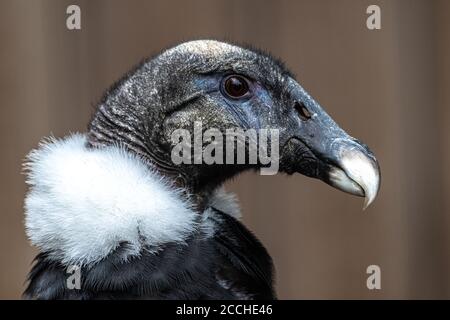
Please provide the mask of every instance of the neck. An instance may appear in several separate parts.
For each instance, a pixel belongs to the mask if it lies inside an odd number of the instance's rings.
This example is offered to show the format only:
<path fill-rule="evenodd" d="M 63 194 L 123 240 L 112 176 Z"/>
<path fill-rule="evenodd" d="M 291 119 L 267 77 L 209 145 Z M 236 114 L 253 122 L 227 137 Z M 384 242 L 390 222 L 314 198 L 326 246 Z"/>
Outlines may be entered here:
<path fill-rule="evenodd" d="M 237 166 L 231 166 L 198 164 L 177 166 L 172 163 L 170 156 L 170 150 L 166 150 L 159 144 L 153 141 L 163 138 L 158 134 L 157 125 L 152 126 L 152 130 L 148 130 L 144 124 L 138 119 L 143 116 L 138 117 L 134 114 L 129 112 L 119 112 L 119 108 L 113 108 L 103 104 L 98 107 L 94 117 L 89 126 L 87 137 L 87 146 L 93 148 L 104 148 L 104 147 L 118 144 L 145 160 L 155 170 L 162 176 L 173 182 L 173 185 L 185 190 L 186 196 L 195 202 L 196 207 L 201 211 L 203 210 L 207 200 L 213 191 L 224 183 L 227 179 L 231 178 L 245 169 Z M 156 122 L 154 123 L 162 123 L 162 121 Z"/>

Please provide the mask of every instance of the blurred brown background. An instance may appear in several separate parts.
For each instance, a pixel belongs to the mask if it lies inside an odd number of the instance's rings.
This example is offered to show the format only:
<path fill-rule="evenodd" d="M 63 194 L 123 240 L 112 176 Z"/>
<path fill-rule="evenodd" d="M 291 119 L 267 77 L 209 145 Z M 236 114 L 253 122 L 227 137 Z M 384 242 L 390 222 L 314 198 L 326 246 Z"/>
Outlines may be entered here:
<path fill-rule="evenodd" d="M 283 58 L 302 84 L 344 129 L 368 144 L 378 157 L 382 170 L 382 184 L 378 199 L 366 212 L 362 212 L 362 200 L 342 193 L 320 182 L 303 177 L 243 175 L 228 186 L 239 194 L 246 223 L 264 243 L 273 257 L 277 270 L 277 289 L 280 298 L 450 298 L 450 147 L 450 1 L 311 0 L 307 1 L 208 1 L 79 1 L 1 0 L 0 5 L 0 175 L 0 298 L 20 298 L 25 278 L 36 250 L 29 245 L 24 234 L 22 205 L 26 189 L 20 165 L 26 153 L 51 132 L 57 136 L 85 129 L 94 106 L 108 86 L 141 59 L 179 41 L 197 38 L 216 38 L 251 43 Z M 77 3 L 82 9 L 82 31 L 66 30 L 66 6 Z M 382 30 L 371 31 L 366 28 L 366 7 L 374 3 L 381 7 Z M 381 291 L 366 289 L 366 267 L 372 264 L 381 266 Z"/>

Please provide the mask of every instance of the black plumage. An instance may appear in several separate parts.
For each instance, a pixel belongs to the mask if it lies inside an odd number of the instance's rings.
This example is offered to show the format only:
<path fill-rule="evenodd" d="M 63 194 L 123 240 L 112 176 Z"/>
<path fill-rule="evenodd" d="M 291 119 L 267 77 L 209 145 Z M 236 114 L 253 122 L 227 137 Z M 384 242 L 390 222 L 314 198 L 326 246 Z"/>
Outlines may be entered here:
<path fill-rule="evenodd" d="M 218 233 L 211 238 L 206 238 L 201 232 L 188 238 L 185 245 L 173 243 L 160 248 L 158 253 L 143 252 L 142 256 L 130 259 L 125 264 L 121 257 L 122 247 L 100 262 L 92 266 L 82 268 L 82 290 L 67 289 L 67 267 L 58 262 L 49 259 L 45 253 L 40 253 L 36 258 L 36 262 L 29 275 L 29 284 L 24 297 L 43 299 L 275 299 L 273 287 L 273 267 L 271 259 L 264 247 L 244 225 L 231 216 L 214 209 L 214 214 L 211 218 L 217 223 Z"/>

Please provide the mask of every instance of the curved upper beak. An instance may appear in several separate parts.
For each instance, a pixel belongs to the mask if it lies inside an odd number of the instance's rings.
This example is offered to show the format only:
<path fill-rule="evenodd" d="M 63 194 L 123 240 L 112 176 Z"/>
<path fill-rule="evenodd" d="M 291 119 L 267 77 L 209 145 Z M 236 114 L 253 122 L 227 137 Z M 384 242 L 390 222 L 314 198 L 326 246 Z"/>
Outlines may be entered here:
<path fill-rule="evenodd" d="M 374 155 L 367 146 L 349 135 L 335 123 L 333 119 L 325 112 L 317 102 L 312 99 L 300 85 L 293 80 L 291 84 L 291 94 L 304 108 L 295 110 L 300 114 L 296 123 L 288 128 L 294 128 L 289 132 L 295 137 L 287 142 L 285 155 L 287 172 L 294 171 L 311 177 L 318 178 L 338 189 L 354 195 L 365 197 L 364 210 L 374 201 L 380 186 L 380 168 Z M 305 117 L 303 109 L 307 109 L 309 117 Z M 304 146 L 308 149 L 306 153 Z"/>
<path fill-rule="evenodd" d="M 332 186 L 336 188 L 351 194 L 365 197 L 364 210 L 373 202 L 378 192 L 380 184 L 380 172 L 378 163 L 376 159 L 367 147 L 354 140 L 342 138 L 338 138 L 333 141 L 328 156 L 332 160 L 328 162 L 328 170 L 323 176 L 323 180 Z"/>

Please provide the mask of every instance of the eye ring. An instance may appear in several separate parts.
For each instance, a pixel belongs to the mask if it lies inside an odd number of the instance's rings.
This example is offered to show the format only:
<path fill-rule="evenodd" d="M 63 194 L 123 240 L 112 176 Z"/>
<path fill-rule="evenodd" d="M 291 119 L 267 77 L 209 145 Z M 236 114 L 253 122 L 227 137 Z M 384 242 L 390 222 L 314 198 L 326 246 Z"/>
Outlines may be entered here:
<path fill-rule="evenodd" d="M 222 82 L 222 92 L 228 97 L 232 99 L 239 99 L 248 96 L 250 89 L 249 80 L 243 76 L 235 74 L 229 75 L 224 78 Z"/>

